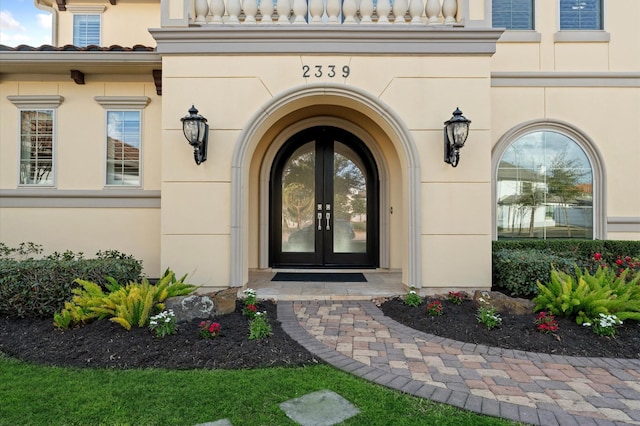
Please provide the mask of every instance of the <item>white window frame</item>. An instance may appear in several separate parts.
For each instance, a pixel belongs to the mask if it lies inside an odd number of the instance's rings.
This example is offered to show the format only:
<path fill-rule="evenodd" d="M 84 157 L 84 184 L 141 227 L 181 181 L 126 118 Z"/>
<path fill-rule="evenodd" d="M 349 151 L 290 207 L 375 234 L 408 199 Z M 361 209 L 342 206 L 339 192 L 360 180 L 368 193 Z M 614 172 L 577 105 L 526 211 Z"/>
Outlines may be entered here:
<path fill-rule="evenodd" d="M 577 144 L 585 153 L 590 163 L 593 175 L 593 224 L 592 239 L 606 239 L 607 231 L 606 198 L 605 194 L 606 180 L 603 158 L 596 145 L 586 134 L 567 123 L 557 120 L 548 120 L 535 120 L 523 123 L 511 129 L 500 138 L 492 150 L 492 239 L 497 241 L 497 184 L 499 164 L 502 157 L 511 144 L 526 134 L 544 131 L 559 133 L 567 137 Z"/>
<path fill-rule="evenodd" d="M 20 95 L 16 96 L 7 96 L 7 99 L 16 106 L 18 110 L 17 115 L 17 125 L 18 163 L 17 174 L 16 178 L 18 187 L 54 188 L 56 185 L 57 166 L 56 168 L 57 158 L 57 110 L 64 100 L 63 96 L 55 95 Z M 22 131 L 21 127 L 22 119 L 22 112 L 27 111 L 45 111 L 52 111 L 53 130 L 52 128 L 52 158 L 51 183 L 44 184 L 32 183 L 21 183 L 22 143 Z"/>
<path fill-rule="evenodd" d="M 557 19 L 557 31 L 554 35 L 554 42 L 559 43 L 574 43 L 603 42 L 607 43 L 610 42 L 610 33 L 607 31 L 606 20 L 608 8 L 608 0 L 601 0 L 601 23 L 602 29 L 588 29 L 582 30 L 578 29 L 564 30 L 560 29 L 561 22 L 560 13 L 560 1 L 558 0 L 556 5 Z"/>
<path fill-rule="evenodd" d="M 93 6 L 89 5 L 80 6 L 68 5 L 67 10 L 71 12 L 73 16 L 72 21 L 72 41 L 75 45 L 75 20 L 76 16 L 93 15 L 100 15 L 99 32 L 99 39 L 97 45 L 102 46 L 102 33 L 103 28 L 102 15 L 107 7 L 101 5 L 97 5 Z M 91 44 L 84 44 L 77 47 L 85 47 Z"/>
<path fill-rule="evenodd" d="M 103 179 L 104 188 L 112 188 L 123 189 L 127 188 L 138 189 L 143 187 L 144 181 L 144 122 L 144 110 L 150 101 L 150 98 L 145 96 L 97 96 L 93 99 L 104 108 L 104 124 Z M 108 121 L 108 112 L 119 112 L 121 111 L 139 111 L 140 115 L 140 130 L 139 163 L 139 183 L 136 185 L 116 184 L 108 183 L 107 179 L 108 171 Z"/>

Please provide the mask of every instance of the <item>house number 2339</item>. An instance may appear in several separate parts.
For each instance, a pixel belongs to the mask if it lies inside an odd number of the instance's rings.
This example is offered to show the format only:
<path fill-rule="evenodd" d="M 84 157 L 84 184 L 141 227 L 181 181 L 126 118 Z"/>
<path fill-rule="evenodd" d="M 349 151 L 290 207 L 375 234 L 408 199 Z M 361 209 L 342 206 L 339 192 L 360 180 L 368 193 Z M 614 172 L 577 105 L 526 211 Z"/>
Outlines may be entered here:
<path fill-rule="evenodd" d="M 311 66 L 307 65 L 303 65 L 302 69 L 303 71 L 303 78 L 309 78 L 313 77 L 320 78 L 324 76 L 331 78 L 333 78 L 339 75 L 344 78 L 347 78 L 350 74 L 350 67 L 346 65 L 339 69 L 334 65 L 330 65 L 326 66 L 326 68 L 321 65 L 317 65 Z"/>

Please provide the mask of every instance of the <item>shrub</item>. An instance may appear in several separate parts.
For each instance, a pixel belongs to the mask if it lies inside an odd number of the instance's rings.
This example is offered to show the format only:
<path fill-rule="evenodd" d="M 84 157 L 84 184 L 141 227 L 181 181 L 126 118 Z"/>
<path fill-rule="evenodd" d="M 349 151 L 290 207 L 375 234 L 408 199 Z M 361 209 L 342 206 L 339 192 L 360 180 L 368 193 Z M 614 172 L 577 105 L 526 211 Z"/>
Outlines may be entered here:
<path fill-rule="evenodd" d="M 453 304 L 459 305 L 463 303 L 463 299 L 464 297 L 462 293 L 460 292 L 449 291 L 447 297 L 447 301 L 448 301 Z"/>
<path fill-rule="evenodd" d="M 591 240 L 569 239 L 537 240 L 522 239 L 520 240 L 503 240 L 493 241 L 492 246 L 492 250 L 494 254 L 501 250 L 525 250 L 534 249 L 547 252 L 558 256 L 576 261 L 583 259 L 588 259 L 592 254 L 597 252 L 602 254 L 607 260 L 611 258 L 615 259 L 617 255 L 625 254 L 634 257 L 640 257 L 640 241 L 624 240 Z"/>
<path fill-rule="evenodd" d="M 82 259 L 64 260 L 64 255 L 59 255 L 63 260 L 56 260 L 52 258 L 17 260 L 4 258 L 0 260 L 0 314 L 22 317 L 51 317 L 53 313 L 62 309 L 66 301 L 70 300 L 72 296 L 72 289 L 77 287 L 76 279 L 80 279 L 95 282 L 103 288 L 108 282 L 106 277 L 112 277 L 119 282 L 139 281 L 142 269 L 142 263 L 130 256 L 113 257 L 100 251 L 95 259 Z"/>
<path fill-rule="evenodd" d="M 593 273 L 599 268 L 610 268 L 615 271 L 616 275 L 619 276 L 627 269 L 626 280 L 629 281 L 633 280 L 640 272 L 640 259 L 625 255 L 618 255 L 613 259 L 608 259 L 603 256 L 602 253 L 596 252 L 588 259 L 578 262 L 579 269 L 585 269 L 592 273 Z"/>
<path fill-rule="evenodd" d="M 496 312 L 494 307 L 480 306 L 477 311 L 477 315 L 476 315 L 478 322 L 483 324 L 490 330 L 498 326 L 502 323 L 502 319 L 499 313 Z"/>
<path fill-rule="evenodd" d="M 534 319 L 534 323 L 536 326 L 536 330 L 548 334 L 552 334 L 558 330 L 559 326 L 557 321 L 556 321 L 554 316 L 543 311 L 538 313 Z"/>
<path fill-rule="evenodd" d="M 439 316 L 443 314 L 443 310 L 444 310 L 442 303 L 438 300 L 429 303 L 426 308 L 426 313 L 430 316 Z"/>
<path fill-rule="evenodd" d="M 199 324 L 200 332 L 200 336 L 204 339 L 213 339 L 220 335 L 221 329 L 221 325 L 216 322 L 209 322 L 203 321 Z"/>
<path fill-rule="evenodd" d="M 513 296 L 528 296 L 535 295 L 537 291 L 536 282 L 547 282 L 550 280 L 552 265 L 557 269 L 567 272 L 573 270 L 574 266 L 574 261 L 537 249 L 519 249 L 515 250 L 503 249 L 494 253 L 493 258 L 493 286 L 505 290 Z"/>
<path fill-rule="evenodd" d="M 414 307 L 415 307 L 419 306 L 422 302 L 422 298 L 417 293 L 414 288 L 412 286 L 410 290 L 405 297 L 404 303 L 409 306 Z"/>
<path fill-rule="evenodd" d="M 587 271 L 581 271 L 576 267 L 574 276 L 554 269 L 551 275 L 551 280 L 545 284 L 538 283 L 538 295 L 533 300 L 535 304 L 534 311 L 547 310 L 556 315 L 567 316 L 576 316 L 577 323 L 591 322 L 601 315 L 615 314 L 620 320 L 632 319 L 640 322 L 640 276 L 636 276 L 632 281 L 626 282 L 627 270 L 618 277 L 611 269 L 599 268 L 593 276 Z"/>
<path fill-rule="evenodd" d="M 164 300 L 169 297 L 191 294 L 197 287 L 193 285 L 184 283 L 186 275 L 179 280 L 175 279 L 175 274 L 168 269 L 156 285 L 152 285 L 144 278 L 141 283 L 131 282 L 124 287 L 113 279 L 109 279 L 108 290 L 106 294 L 98 284 L 83 280 L 76 280 L 81 287 L 73 290 L 74 296 L 72 301 L 66 303 L 64 309 L 54 314 L 54 324 L 59 328 L 63 329 L 72 326 L 85 324 L 95 319 L 102 319 L 107 318 L 129 330 L 134 326 L 143 327 L 148 325 L 150 317 L 154 312 L 164 310 Z"/>
<path fill-rule="evenodd" d="M 267 338 L 271 333 L 272 330 L 268 320 L 266 312 L 257 312 L 255 316 L 249 323 L 249 335 L 248 339 L 251 340 Z"/>
<path fill-rule="evenodd" d="M 149 322 L 149 328 L 155 333 L 157 337 L 164 337 L 168 335 L 176 333 L 176 318 L 175 314 L 172 309 L 167 311 L 163 311 L 156 315 L 150 317 Z"/>

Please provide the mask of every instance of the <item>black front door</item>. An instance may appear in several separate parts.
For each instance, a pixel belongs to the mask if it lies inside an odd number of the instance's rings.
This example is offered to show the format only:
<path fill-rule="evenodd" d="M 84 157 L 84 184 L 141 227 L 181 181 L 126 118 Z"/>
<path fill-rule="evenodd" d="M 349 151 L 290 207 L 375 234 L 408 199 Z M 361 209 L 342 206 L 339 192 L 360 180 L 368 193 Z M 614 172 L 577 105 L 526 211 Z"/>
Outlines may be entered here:
<path fill-rule="evenodd" d="M 323 126 L 306 129 L 295 135 L 286 142 L 276 156 L 270 178 L 270 265 L 276 267 L 378 267 L 378 178 L 376 166 L 371 153 L 361 141 L 350 133 L 334 127 Z"/>

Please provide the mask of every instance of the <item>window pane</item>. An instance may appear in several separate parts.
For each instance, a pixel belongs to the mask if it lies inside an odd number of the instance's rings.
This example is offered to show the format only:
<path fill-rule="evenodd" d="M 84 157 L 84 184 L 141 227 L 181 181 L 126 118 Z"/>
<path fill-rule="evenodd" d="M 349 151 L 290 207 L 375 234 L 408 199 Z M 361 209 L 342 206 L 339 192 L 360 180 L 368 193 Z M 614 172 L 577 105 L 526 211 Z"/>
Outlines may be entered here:
<path fill-rule="evenodd" d="M 20 184 L 53 185 L 53 110 L 41 110 L 39 111 L 21 111 L 21 141 L 20 164 Z"/>
<path fill-rule="evenodd" d="M 282 252 L 314 252 L 316 244 L 315 211 L 315 190 L 316 184 L 315 179 L 316 157 L 315 152 L 316 146 L 315 142 L 310 142 L 297 149 L 288 160 L 283 170 L 282 179 Z"/>
<path fill-rule="evenodd" d="M 492 13 L 493 27 L 520 30 L 533 30 L 533 0 L 493 0 L 492 5 Z"/>
<path fill-rule="evenodd" d="M 100 45 L 100 15 L 74 15 L 73 22 L 73 43 L 75 46 L 84 47 L 90 45 Z"/>
<path fill-rule="evenodd" d="M 109 111 L 107 114 L 107 172 L 106 181 L 108 185 L 140 185 L 140 111 Z"/>
<path fill-rule="evenodd" d="M 591 239 L 593 235 L 593 174 L 590 162 L 581 147 L 567 136 L 554 132 L 542 131 L 528 134 L 514 141 L 504 153 L 499 164 L 497 183 L 497 226 L 499 239 L 518 238 L 574 238 Z"/>
<path fill-rule="evenodd" d="M 602 24 L 602 0 L 560 0 L 560 30 L 599 30 L 603 29 Z"/>

